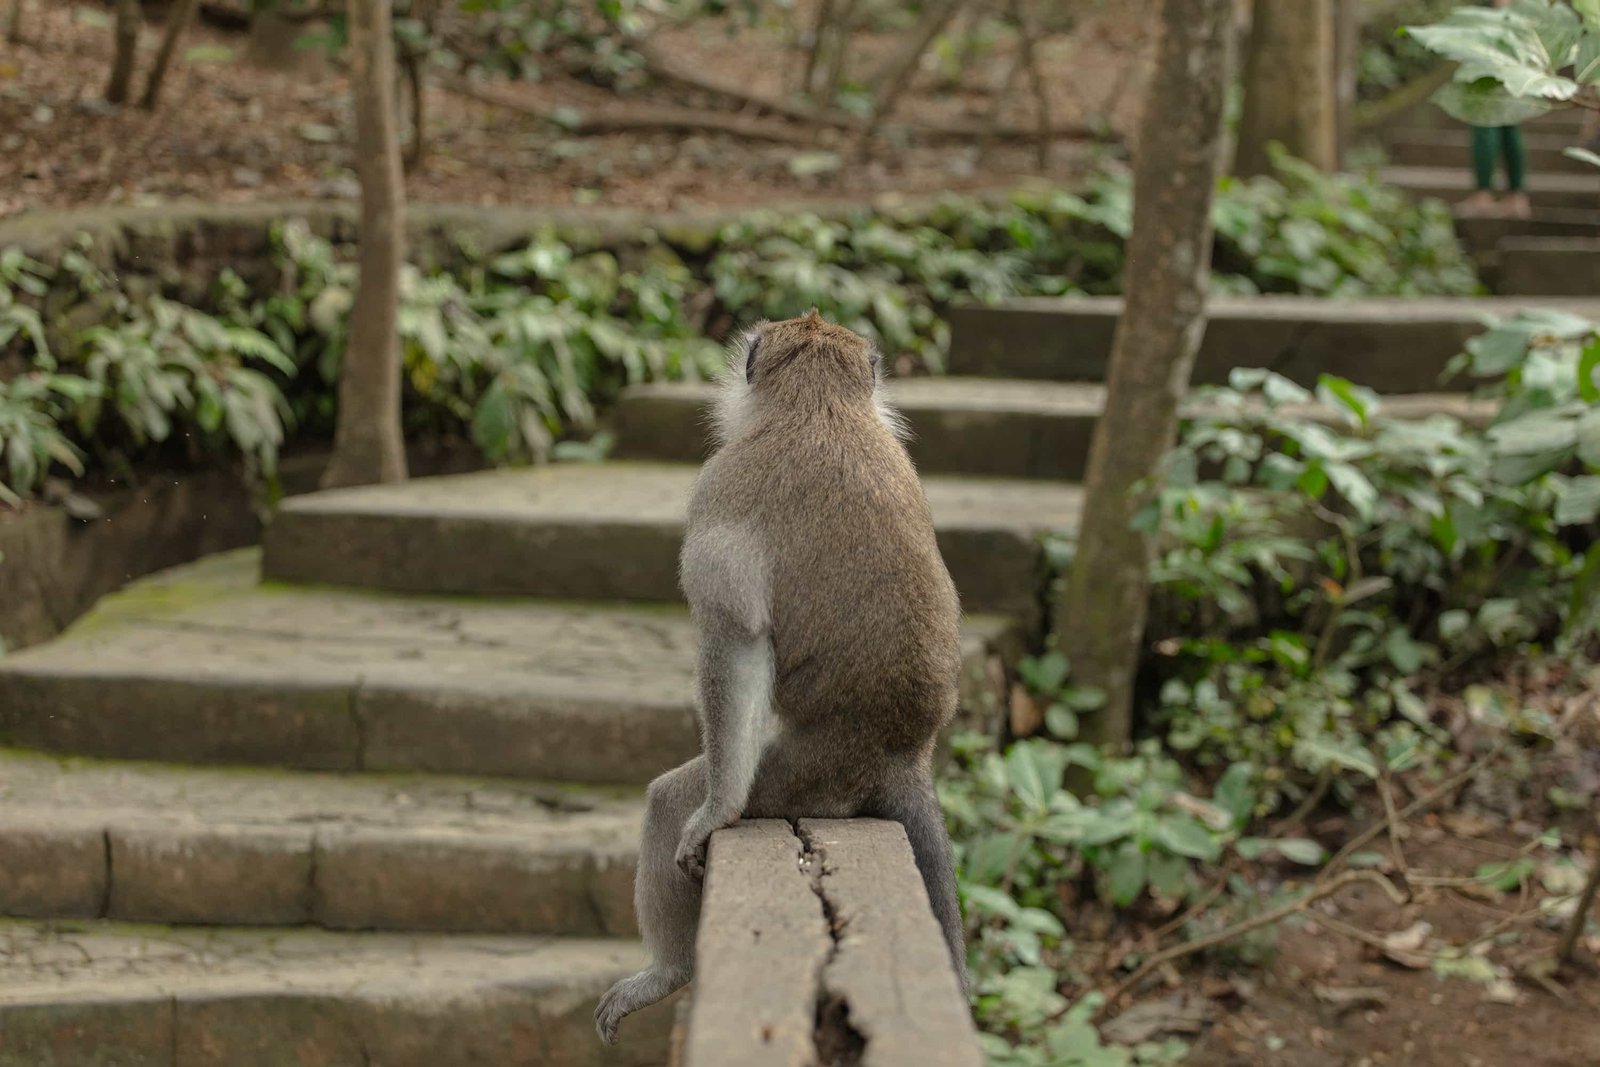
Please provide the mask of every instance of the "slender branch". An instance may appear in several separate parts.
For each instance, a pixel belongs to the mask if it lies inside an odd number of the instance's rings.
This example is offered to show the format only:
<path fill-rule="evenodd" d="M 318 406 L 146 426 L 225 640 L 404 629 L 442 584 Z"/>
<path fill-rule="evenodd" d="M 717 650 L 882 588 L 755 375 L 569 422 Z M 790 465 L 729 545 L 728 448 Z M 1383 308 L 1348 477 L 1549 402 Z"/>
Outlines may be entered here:
<path fill-rule="evenodd" d="M 1381 771 L 1377 786 L 1384 810 L 1391 850 L 1399 883 L 1409 902 L 1414 896 L 1410 881 L 1408 865 L 1400 837 L 1403 821 L 1397 812 L 1392 793 L 1392 771 L 1382 754 L 1378 752 L 1377 757 L 1380 761 Z"/>
<path fill-rule="evenodd" d="M 814 132 L 756 119 L 749 119 L 725 113 L 661 106 L 634 106 L 610 111 L 583 111 L 571 126 L 573 133 L 602 133 L 643 129 L 700 132 L 706 131 L 723 133 L 748 139 L 801 146 L 813 146 L 818 142 Z M 547 121 L 558 121 L 556 110 L 522 100 L 510 93 L 479 85 L 459 77 L 440 77 L 439 87 L 452 94 Z"/>
<path fill-rule="evenodd" d="M 1036 148 L 1037 164 L 1042 171 L 1048 169 L 1052 142 L 1051 133 L 1052 126 L 1047 84 L 1044 79 L 1035 46 L 1037 35 L 1035 22 L 1033 18 L 1034 9 L 1031 0 L 1011 0 L 1010 7 L 1018 29 L 1021 61 L 1028 75 L 1035 100 L 1038 137 Z"/>
<path fill-rule="evenodd" d="M 1591 867 L 1586 884 L 1579 896 L 1578 904 L 1558 949 L 1557 961 L 1564 964 L 1571 963 L 1575 958 L 1578 943 L 1586 926 L 1588 916 L 1600 891 L 1600 845 L 1591 851 Z"/>

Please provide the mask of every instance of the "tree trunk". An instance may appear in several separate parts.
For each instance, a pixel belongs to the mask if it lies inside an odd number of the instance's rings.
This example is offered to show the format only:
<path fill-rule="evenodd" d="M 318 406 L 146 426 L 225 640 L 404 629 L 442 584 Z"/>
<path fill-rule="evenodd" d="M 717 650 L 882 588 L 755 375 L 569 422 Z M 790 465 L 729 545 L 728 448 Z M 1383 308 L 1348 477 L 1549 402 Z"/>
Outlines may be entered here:
<path fill-rule="evenodd" d="M 1354 140 L 1355 128 L 1354 117 L 1358 88 L 1358 67 L 1360 50 L 1361 0 L 1335 0 L 1334 25 L 1335 48 L 1336 164 L 1341 168 L 1346 166 L 1349 152 Z"/>
<path fill-rule="evenodd" d="M 407 474 L 401 423 L 401 358 L 397 324 L 400 273 L 404 239 L 404 195 L 394 101 L 395 59 L 389 0 L 348 0 L 350 72 L 356 128 L 355 147 L 362 194 L 359 242 L 359 282 L 341 374 L 333 456 L 321 483 L 327 488 L 403 480 Z"/>
<path fill-rule="evenodd" d="M 1280 143 L 1292 154 L 1326 171 L 1336 167 L 1336 123 L 1333 0 L 1255 0 L 1244 82 L 1244 98 L 1235 171 L 1242 178 L 1271 172 L 1269 144 Z"/>
<path fill-rule="evenodd" d="M 160 47 L 148 76 L 144 93 L 140 101 L 140 107 L 146 110 L 154 110 L 174 53 L 180 40 L 192 21 L 199 6 L 199 0 L 178 0 L 169 11 L 167 24 Z"/>
<path fill-rule="evenodd" d="M 142 16 L 139 0 L 118 0 L 115 18 L 115 49 L 111 72 L 105 95 L 107 102 L 120 105 L 126 103 L 129 97 L 134 69 L 139 32 Z"/>
<path fill-rule="evenodd" d="M 1132 528 L 1133 518 L 1149 498 L 1148 486 L 1175 437 L 1178 405 L 1187 388 L 1202 334 L 1212 235 L 1210 212 L 1221 161 L 1224 103 L 1230 78 L 1233 0 L 1163 0 L 1164 33 L 1143 115 L 1135 162 L 1134 214 L 1123 284 L 1125 305 L 1113 342 L 1105 410 L 1094 431 L 1089 461 L 1086 502 L 1074 565 L 1067 588 L 1055 606 L 1054 627 L 1071 666 L 1073 684 L 1100 687 L 1108 696 L 1104 708 L 1087 723 L 1087 740 L 1125 748 L 1132 734 L 1132 691 L 1146 617 L 1153 547 L 1150 537 Z"/>
<path fill-rule="evenodd" d="M 9 44 L 20 44 L 22 40 L 22 17 L 24 0 L 12 0 L 12 5 L 10 9 L 5 37 Z"/>
<path fill-rule="evenodd" d="M 901 96 L 911 83 L 924 54 L 963 5 L 964 0 L 933 0 L 924 10 L 911 38 L 870 80 L 875 97 L 870 117 L 859 138 L 859 146 L 864 148 L 875 134 L 878 128 L 895 110 Z"/>

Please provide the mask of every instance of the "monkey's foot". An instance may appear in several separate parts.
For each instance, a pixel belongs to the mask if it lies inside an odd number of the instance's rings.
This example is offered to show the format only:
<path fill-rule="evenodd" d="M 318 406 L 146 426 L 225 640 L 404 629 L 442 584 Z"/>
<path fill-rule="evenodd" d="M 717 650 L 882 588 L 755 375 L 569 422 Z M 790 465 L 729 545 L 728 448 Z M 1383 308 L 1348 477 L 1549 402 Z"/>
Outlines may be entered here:
<path fill-rule="evenodd" d="M 618 1028 L 622 1019 L 632 1013 L 659 1001 L 688 983 L 691 973 L 688 968 L 666 969 L 652 967 L 619 981 L 600 999 L 594 1018 L 598 1035 L 606 1044 L 616 1044 L 618 1037 Z"/>

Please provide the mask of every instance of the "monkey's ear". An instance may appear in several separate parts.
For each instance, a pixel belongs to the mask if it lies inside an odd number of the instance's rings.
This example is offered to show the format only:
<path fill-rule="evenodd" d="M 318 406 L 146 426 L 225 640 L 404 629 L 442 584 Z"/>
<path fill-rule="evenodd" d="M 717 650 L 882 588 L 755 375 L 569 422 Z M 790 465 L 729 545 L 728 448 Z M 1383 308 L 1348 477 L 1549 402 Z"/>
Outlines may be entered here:
<path fill-rule="evenodd" d="M 758 334 L 751 340 L 746 359 L 745 375 L 747 384 L 753 384 L 755 373 L 757 355 L 763 339 L 762 334 Z"/>

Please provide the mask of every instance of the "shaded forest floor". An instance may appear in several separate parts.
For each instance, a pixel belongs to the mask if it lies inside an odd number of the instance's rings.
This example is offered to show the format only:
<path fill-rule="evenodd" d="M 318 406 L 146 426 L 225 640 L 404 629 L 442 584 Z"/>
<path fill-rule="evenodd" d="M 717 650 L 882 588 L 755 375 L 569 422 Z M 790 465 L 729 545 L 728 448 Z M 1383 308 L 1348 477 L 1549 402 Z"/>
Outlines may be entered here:
<path fill-rule="evenodd" d="M 920 71 L 895 116 L 907 125 L 884 130 L 866 157 L 856 150 L 854 131 L 788 118 L 660 76 L 624 92 L 556 72 L 537 82 L 474 81 L 465 92 L 445 88 L 452 75 L 432 76 L 426 98 L 427 158 L 408 175 L 408 193 L 419 201 L 532 205 L 597 204 L 654 210 L 992 188 L 1030 177 L 1071 177 L 1089 151 L 1082 142 L 1057 141 L 1048 166 L 1040 167 L 1033 144 L 1019 136 L 982 143 L 972 131 L 999 123 L 1016 131 L 1034 128 L 1035 102 L 1025 85 L 1014 86 L 994 108 L 1016 42 L 1000 34 L 956 76 L 931 64 Z M 289 71 L 254 65 L 247 35 L 201 23 L 186 35 L 155 114 L 103 103 L 113 44 L 107 9 L 100 4 L 33 1 L 26 13 L 24 44 L 0 46 L 0 216 L 40 208 L 200 199 L 225 202 L 355 196 L 347 83 L 342 68 L 319 52 L 301 51 Z M 1146 24 L 1133 4 L 1041 39 L 1039 50 L 1055 125 L 1087 124 L 1121 135 L 1134 123 L 1147 60 Z M 690 24 L 657 26 L 643 46 L 662 66 L 759 96 L 792 102 L 805 56 L 781 26 L 750 27 L 731 19 L 700 19 Z M 867 31 L 852 39 L 850 77 L 866 77 L 903 43 L 906 31 Z M 160 41 L 159 7 L 152 9 L 140 35 L 136 90 Z M 919 122 L 967 130 L 966 135 L 913 133 Z M 729 122 L 756 127 L 758 136 L 741 136 L 711 128 Z"/>
<path fill-rule="evenodd" d="M 1591 917 L 1572 964 L 1560 969 L 1553 962 L 1588 869 L 1600 852 L 1600 828 L 1594 816 L 1600 794 L 1600 675 L 1551 659 L 1514 666 L 1492 688 L 1555 725 L 1550 742 L 1493 750 L 1474 724 L 1473 693 L 1433 697 L 1433 719 L 1452 733 L 1461 752 L 1444 777 L 1464 781 L 1407 818 L 1405 809 L 1439 789 L 1423 775 L 1397 776 L 1393 784 L 1396 833 L 1380 832 L 1344 865 L 1366 867 L 1411 890 L 1412 900 L 1398 905 L 1375 883 L 1357 882 L 1317 902 L 1279 926 L 1246 934 L 1209 952 L 1204 963 L 1164 967 L 1105 1029 L 1106 1040 L 1133 1042 L 1178 1036 L 1193 1042 L 1188 1063 L 1201 1067 L 1591 1067 L 1600 1061 L 1600 918 Z M 1190 936 L 1202 936 L 1308 891 L 1305 869 L 1283 861 L 1252 865 L 1225 916 L 1201 912 Z M 1370 828 L 1387 825 L 1377 790 L 1366 790 L 1346 810 L 1326 801 L 1293 829 L 1335 853 Z M 1068 912 L 1066 927 L 1079 946 L 1074 961 L 1093 959 L 1099 945 L 1115 960 L 1162 923 L 1155 915 L 1107 932 L 1101 906 L 1087 902 L 1076 924 Z"/>

